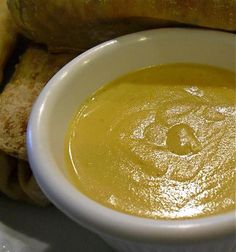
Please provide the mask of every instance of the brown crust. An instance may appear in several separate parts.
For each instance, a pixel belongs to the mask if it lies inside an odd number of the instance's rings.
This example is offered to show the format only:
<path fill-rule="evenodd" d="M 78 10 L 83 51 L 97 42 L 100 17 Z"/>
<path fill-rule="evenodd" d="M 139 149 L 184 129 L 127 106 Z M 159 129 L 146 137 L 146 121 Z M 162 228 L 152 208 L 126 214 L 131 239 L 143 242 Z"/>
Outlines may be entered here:
<path fill-rule="evenodd" d="M 3 69 L 8 58 L 11 53 L 14 46 L 16 42 L 17 34 L 16 28 L 8 10 L 6 2 L 6 0 L 0 0 L 0 85 L 3 77 Z"/>
<path fill-rule="evenodd" d="M 34 41 L 46 44 L 50 50 L 68 51 L 77 51 L 88 48 L 106 40 L 125 34 L 150 28 L 168 26 L 179 26 L 179 23 L 187 25 L 230 31 L 236 31 L 236 0 L 188 0 L 184 1 L 180 0 L 88 0 L 59 0 L 55 1 L 41 0 L 8 0 L 9 7 L 15 21 L 23 34 Z M 37 15 L 34 14 L 37 9 Z"/>

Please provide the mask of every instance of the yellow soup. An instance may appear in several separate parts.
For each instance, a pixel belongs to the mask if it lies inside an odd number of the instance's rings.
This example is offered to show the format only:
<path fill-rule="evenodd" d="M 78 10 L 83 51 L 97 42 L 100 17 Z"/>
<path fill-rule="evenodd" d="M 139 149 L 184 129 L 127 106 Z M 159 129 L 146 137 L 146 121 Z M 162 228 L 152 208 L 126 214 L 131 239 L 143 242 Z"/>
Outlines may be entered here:
<path fill-rule="evenodd" d="M 172 64 L 146 68 L 126 75 L 104 86 L 96 92 L 80 107 L 69 128 L 66 143 L 66 160 L 69 177 L 79 190 L 89 197 L 102 204 L 113 209 L 133 215 L 158 219 L 183 219 L 206 216 L 223 213 L 235 209 L 235 111 L 235 74 L 230 71 L 209 66 L 190 64 Z"/>

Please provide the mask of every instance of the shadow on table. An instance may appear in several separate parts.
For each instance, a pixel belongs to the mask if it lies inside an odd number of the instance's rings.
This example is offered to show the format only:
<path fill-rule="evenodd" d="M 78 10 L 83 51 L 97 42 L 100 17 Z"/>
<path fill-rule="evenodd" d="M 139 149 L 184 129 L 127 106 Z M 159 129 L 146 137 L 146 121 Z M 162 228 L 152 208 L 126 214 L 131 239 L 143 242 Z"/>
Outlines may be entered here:
<path fill-rule="evenodd" d="M 47 246 L 42 252 L 63 252 L 67 251 L 90 252 L 113 252 L 113 250 L 101 239 L 96 235 L 76 224 L 53 206 L 50 206 L 46 208 L 39 208 L 21 203 L 10 200 L 1 195 L 0 196 L 0 223 L 1 223 L 13 230 L 28 237 L 33 240 L 39 241 Z"/>

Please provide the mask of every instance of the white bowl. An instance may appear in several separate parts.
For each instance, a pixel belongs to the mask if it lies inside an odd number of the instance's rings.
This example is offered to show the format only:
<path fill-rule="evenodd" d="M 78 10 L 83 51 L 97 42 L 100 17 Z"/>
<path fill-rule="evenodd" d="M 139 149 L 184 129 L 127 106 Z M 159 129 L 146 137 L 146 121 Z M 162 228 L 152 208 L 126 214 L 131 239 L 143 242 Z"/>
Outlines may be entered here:
<path fill-rule="evenodd" d="M 155 220 L 132 216 L 115 211 L 97 203 L 81 193 L 71 184 L 66 175 L 64 156 L 64 140 L 68 125 L 74 113 L 85 99 L 102 85 L 128 72 L 151 65 L 180 62 L 207 64 L 235 70 L 235 35 L 223 32 L 195 29 L 171 28 L 173 29 L 160 29 L 141 32 L 121 37 L 104 43 L 95 47 L 74 59 L 61 70 L 51 79 L 38 98 L 33 108 L 30 118 L 27 135 L 28 157 L 35 176 L 42 189 L 49 199 L 62 211 L 76 222 L 97 233 L 113 247 L 119 251 L 136 252 L 171 251 L 230 251 L 236 246 L 234 238 L 235 216 L 234 212 L 216 216 L 189 220 Z"/>

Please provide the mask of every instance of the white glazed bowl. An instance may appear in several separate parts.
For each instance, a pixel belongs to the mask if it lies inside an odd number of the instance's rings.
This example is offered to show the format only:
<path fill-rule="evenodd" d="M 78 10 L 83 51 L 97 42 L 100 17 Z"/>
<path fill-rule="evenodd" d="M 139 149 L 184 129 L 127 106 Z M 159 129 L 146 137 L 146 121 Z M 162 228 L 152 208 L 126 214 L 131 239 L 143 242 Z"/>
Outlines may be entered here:
<path fill-rule="evenodd" d="M 30 118 L 27 135 L 28 157 L 35 176 L 43 191 L 56 206 L 75 221 L 87 228 L 96 232 L 114 248 L 119 251 L 125 252 L 184 251 L 233 251 L 235 244 L 234 236 L 235 216 L 234 212 L 216 216 L 189 220 L 153 220 L 127 215 L 107 208 L 90 199 L 81 193 L 71 184 L 66 175 L 64 157 L 64 140 L 69 121 L 79 106 L 88 96 L 102 85 L 128 72 L 151 65 L 181 62 L 207 64 L 235 70 L 235 35 L 223 32 L 195 29 L 171 28 L 173 29 L 160 29 L 141 32 L 121 37 L 104 43 L 95 47 L 74 59 L 55 75 L 49 82 L 40 95 L 35 104 Z"/>

